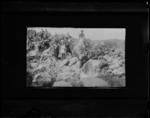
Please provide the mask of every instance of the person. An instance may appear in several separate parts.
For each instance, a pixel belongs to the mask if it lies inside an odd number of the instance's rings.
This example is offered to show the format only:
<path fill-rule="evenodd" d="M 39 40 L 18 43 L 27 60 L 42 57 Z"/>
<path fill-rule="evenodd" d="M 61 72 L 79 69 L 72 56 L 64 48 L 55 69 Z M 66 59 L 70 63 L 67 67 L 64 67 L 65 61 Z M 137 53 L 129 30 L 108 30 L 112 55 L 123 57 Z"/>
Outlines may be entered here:
<path fill-rule="evenodd" d="M 63 40 L 61 40 L 61 43 L 59 52 L 59 56 L 62 60 L 63 59 L 65 58 L 66 51 L 66 47 Z"/>
<path fill-rule="evenodd" d="M 54 57 L 57 59 L 59 59 L 58 55 L 59 57 L 59 45 L 56 45 L 54 48 Z"/>
<path fill-rule="evenodd" d="M 69 44 L 67 44 L 66 47 L 66 51 L 67 55 L 72 54 L 72 52 Z"/>
<path fill-rule="evenodd" d="M 85 38 L 84 31 L 82 29 L 80 35 L 79 33 L 79 38 Z"/>

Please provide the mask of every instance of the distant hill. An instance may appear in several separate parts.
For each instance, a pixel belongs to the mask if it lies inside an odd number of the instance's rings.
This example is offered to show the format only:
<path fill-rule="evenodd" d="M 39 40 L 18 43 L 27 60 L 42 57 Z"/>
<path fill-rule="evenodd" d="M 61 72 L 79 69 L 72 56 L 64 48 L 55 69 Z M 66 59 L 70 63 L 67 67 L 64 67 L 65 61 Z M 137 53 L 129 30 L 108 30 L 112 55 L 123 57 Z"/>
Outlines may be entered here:
<path fill-rule="evenodd" d="M 108 39 L 110 40 L 106 40 L 102 41 L 105 43 L 103 44 L 111 48 L 114 48 L 117 49 L 115 48 L 120 49 L 124 49 L 125 47 L 125 41 L 124 40 L 114 39 Z"/>
<path fill-rule="evenodd" d="M 116 39 L 110 39 L 106 40 L 91 40 L 93 46 L 95 47 L 97 45 L 105 45 L 106 47 L 118 49 L 123 49 L 124 51 L 125 45 L 125 41 L 124 40 Z"/>

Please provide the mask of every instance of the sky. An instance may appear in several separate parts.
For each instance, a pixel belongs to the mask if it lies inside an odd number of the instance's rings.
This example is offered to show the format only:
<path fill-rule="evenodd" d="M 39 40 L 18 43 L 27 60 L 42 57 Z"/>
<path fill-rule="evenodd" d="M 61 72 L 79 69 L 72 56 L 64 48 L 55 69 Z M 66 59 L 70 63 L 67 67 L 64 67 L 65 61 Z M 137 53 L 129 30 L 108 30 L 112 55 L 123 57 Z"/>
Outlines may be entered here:
<path fill-rule="evenodd" d="M 58 34 L 65 34 L 69 33 L 72 37 L 77 38 L 78 38 L 79 34 L 80 34 L 81 30 L 83 30 L 86 38 L 89 38 L 93 40 L 100 40 L 115 39 L 125 40 L 126 30 L 125 28 L 49 28 L 45 27 L 47 28 L 41 27 L 33 27 L 28 29 L 33 29 L 37 31 L 38 32 L 42 30 L 42 29 L 46 30 L 45 29 L 53 35 L 57 33 Z"/>

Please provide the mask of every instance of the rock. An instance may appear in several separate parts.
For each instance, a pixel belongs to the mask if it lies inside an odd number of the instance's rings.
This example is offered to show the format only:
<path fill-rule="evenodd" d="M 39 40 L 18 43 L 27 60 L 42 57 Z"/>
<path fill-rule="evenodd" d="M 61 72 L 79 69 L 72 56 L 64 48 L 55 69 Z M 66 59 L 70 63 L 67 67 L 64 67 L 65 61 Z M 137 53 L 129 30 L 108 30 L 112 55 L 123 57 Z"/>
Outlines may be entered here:
<path fill-rule="evenodd" d="M 98 78 L 92 78 L 89 77 L 85 78 L 80 78 L 80 80 L 82 83 L 84 87 L 109 87 L 109 85 L 105 80 Z"/>
<path fill-rule="evenodd" d="M 40 73 L 34 77 L 33 81 L 32 82 L 37 85 L 39 86 L 43 86 L 45 84 L 51 83 L 52 82 L 52 78 L 45 72 L 46 73 Z"/>
<path fill-rule="evenodd" d="M 61 68 L 59 68 L 58 75 L 57 76 L 57 80 L 64 80 L 72 78 L 72 76 L 76 74 L 77 73 L 78 75 L 80 71 L 79 66 L 79 65 L 77 62 L 75 65 L 71 66 L 64 66 Z"/>
<path fill-rule="evenodd" d="M 75 77 L 72 76 L 76 74 L 76 73 L 79 74 L 80 70 L 79 66 L 80 68 L 80 60 L 79 62 L 77 58 L 71 58 L 70 61 L 69 62 L 72 62 L 70 63 L 72 64 L 69 63 L 70 65 L 71 66 L 67 65 L 64 64 L 68 63 L 68 61 L 67 59 L 62 62 L 61 61 L 56 65 L 58 65 L 57 67 L 57 71 L 58 75 L 57 73 L 57 79 L 55 80 L 67 80 Z"/>
<path fill-rule="evenodd" d="M 101 62 L 98 60 L 89 60 L 88 62 L 83 65 L 80 75 L 80 80 L 83 84 L 83 85 L 88 87 L 89 86 L 94 87 L 98 86 L 96 87 L 106 87 L 110 85 L 105 81 L 102 79 L 96 77 L 99 75 L 99 72 L 97 68 L 99 68 L 99 66 Z"/>
<path fill-rule="evenodd" d="M 109 62 L 111 62 L 112 61 L 112 57 L 108 55 L 105 55 L 103 58 Z"/>
<path fill-rule="evenodd" d="M 84 64 L 81 70 L 81 72 L 85 74 L 87 76 L 97 76 L 98 72 L 98 70 L 100 62 L 99 60 L 94 60 L 90 59 L 89 61 Z"/>
<path fill-rule="evenodd" d="M 69 66 L 75 64 L 78 60 L 78 58 L 74 57 L 75 58 L 71 58 L 69 61 Z"/>
<path fill-rule="evenodd" d="M 71 87 L 71 84 L 68 82 L 63 81 L 60 81 L 56 82 L 52 85 L 55 87 Z"/>
<path fill-rule="evenodd" d="M 56 79 L 57 81 L 60 80 L 65 80 L 63 81 L 70 79 L 72 75 L 71 74 L 69 71 L 64 72 L 64 71 L 60 73 L 59 72 Z"/>
<path fill-rule="evenodd" d="M 66 80 L 70 83 L 72 83 L 70 84 L 74 87 L 79 87 L 80 85 L 80 78 L 79 73 L 75 72 L 72 72 L 72 74 L 70 78 L 71 79 Z"/>
<path fill-rule="evenodd" d="M 30 62 L 30 64 L 32 68 L 37 68 L 39 64 L 36 62 L 37 63 L 32 62 L 31 64 Z"/>
<path fill-rule="evenodd" d="M 111 72 L 116 75 L 120 75 L 124 73 L 125 73 L 125 69 L 123 67 L 120 67 L 116 68 Z"/>
<path fill-rule="evenodd" d="M 33 50 L 31 51 L 27 54 L 27 58 L 29 56 L 36 56 L 37 54 L 37 50 Z"/>
<path fill-rule="evenodd" d="M 71 71 L 75 71 L 75 72 L 79 73 L 80 69 L 80 61 L 77 61 L 74 65 L 70 66 Z"/>
<path fill-rule="evenodd" d="M 57 65 L 58 65 L 59 68 L 63 67 L 63 65 L 64 67 L 66 63 L 67 64 L 69 60 L 68 59 L 64 59 L 66 60 L 59 61 Z"/>
<path fill-rule="evenodd" d="M 114 59 L 113 60 L 111 64 L 110 63 L 109 70 L 108 71 L 116 75 L 119 75 L 125 73 L 125 67 L 123 63 L 122 65 L 122 60 L 120 60 L 116 58 Z"/>

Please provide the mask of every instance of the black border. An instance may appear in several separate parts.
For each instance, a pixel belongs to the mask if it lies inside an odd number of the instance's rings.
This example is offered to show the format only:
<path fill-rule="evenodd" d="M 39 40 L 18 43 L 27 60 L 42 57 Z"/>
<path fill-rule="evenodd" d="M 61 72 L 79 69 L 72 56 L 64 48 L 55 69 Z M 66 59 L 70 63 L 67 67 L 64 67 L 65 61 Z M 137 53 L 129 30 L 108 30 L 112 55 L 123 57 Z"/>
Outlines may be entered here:
<path fill-rule="evenodd" d="M 145 36 L 146 31 L 148 35 L 147 23 L 148 25 L 148 6 L 145 4 L 128 4 L 130 3 L 123 4 L 119 3 L 113 4 L 103 3 L 71 3 L 67 4 L 63 3 L 48 3 L 43 4 L 37 3 L 30 4 L 26 3 L 4 3 L 2 9 L 2 17 L 1 21 L 2 29 L 2 80 L 2 98 L 11 99 L 61 99 L 63 98 L 68 99 L 72 99 L 97 98 L 95 99 L 103 98 L 108 99 L 121 98 L 125 99 L 132 98 L 147 98 L 148 89 L 148 65 L 147 54 L 145 50 L 145 46 L 148 40 L 148 36 Z M 126 57 L 127 87 L 118 89 L 100 89 L 78 88 L 62 88 L 60 91 L 60 88 L 53 90 L 48 89 L 26 88 L 26 72 L 26 67 L 25 63 L 26 57 L 25 49 L 26 39 L 26 27 L 33 27 L 31 26 L 42 27 L 48 27 L 52 26 L 57 27 L 87 27 L 116 28 L 126 28 Z"/>

